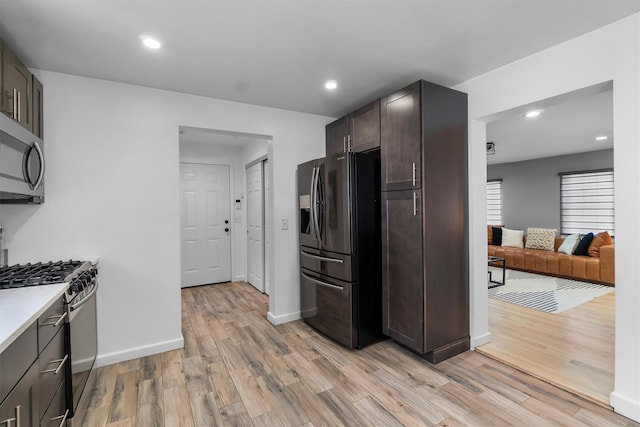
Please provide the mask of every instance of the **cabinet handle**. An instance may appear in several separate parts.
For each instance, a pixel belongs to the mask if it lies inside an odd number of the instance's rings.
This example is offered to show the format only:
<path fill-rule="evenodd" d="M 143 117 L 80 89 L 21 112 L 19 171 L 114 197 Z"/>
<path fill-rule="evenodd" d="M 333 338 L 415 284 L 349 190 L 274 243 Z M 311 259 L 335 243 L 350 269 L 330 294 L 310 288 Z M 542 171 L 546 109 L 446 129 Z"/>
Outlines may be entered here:
<path fill-rule="evenodd" d="M 5 424 L 6 426 L 7 427 L 11 427 L 11 422 L 15 422 L 16 427 L 20 427 L 20 405 L 15 406 L 15 415 L 13 418 L 9 418 L 4 420 L 0 422 L 0 425 Z"/>
<path fill-rule="evenodd" d="M 63 359 L 58 359 L 50 361 L 49 363 L 54 363 L 59 362 L 58 368 L 41 371 L 43 372 L 41 373 L 54 373 L 54 375 L 58 374 L 60 370 L 64 365 L 68 358 L 68 355 L 65 355 Z"/>
<path fill-rule="evenodd" d="M 417 196 L 416 192 L 414 192 L 413 195 L 413 215 L 416 216 L 418 211 L 417 202 L 418 197 Z"/>
<path fill-rule="evenodd" d="M 417 169 L 416 166 L 416 162 L 412 163 L 412 185 L 415 186 L 416 184 L 416 173 Z"/>
<path fill-rule="evenodd" d="M 60 315 L 56 321 L 52 321 L 44 323 L 42 324 L 45 325 L 50 325 L 56 327 L 60 326 L 59 325 L 62 321 L 67 315 L 67 312 L 65 312 L 61 315 Z M 47 319 L 51 319 L 56 317 L 55 316 L 51 316 Z"/>
<path fill-rule="evenodd" d="M 352 141 L 350 133 L 347 137 L 347 151 L 351 151 L 352 149 L 351 141 Z"/>
<path fill-rule="evenodd" d="M 20 121 L 21 119 L 21 94 L 19 90 L 17 93 L 17 120 Z"/>
<path fill-rule="evenodd" d="M 59 427 L 63 427 L 65 424 L 68 416 L 69 410 L 67 409 L 63 415 L 52 418 L 51 419 L 50 421 L 54 421 L 60 419 L 62 420 L 59 426 Z"/>
<path fill-rule="evenodd" d="M 14 88 L 13 91 L 13 99 L 12 97 L 13 105 L 13 110 L 12 115 L 14 120 L 17 120 L 17 88 Z"/>
<path fill-rule="evenodd" d="M 346 136 L 343 136 L 343 152 L 346 152 L 347 151 L 346 144 Z"/>

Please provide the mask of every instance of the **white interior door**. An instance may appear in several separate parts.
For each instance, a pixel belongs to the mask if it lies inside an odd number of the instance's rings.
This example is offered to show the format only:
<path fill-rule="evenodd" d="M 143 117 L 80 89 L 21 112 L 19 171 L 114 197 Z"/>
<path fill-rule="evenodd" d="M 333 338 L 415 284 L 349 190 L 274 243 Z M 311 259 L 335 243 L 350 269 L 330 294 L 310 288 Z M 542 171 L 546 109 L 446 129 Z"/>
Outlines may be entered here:
<path fill-rule="evenodd" d="M 261 292 L 265 292 L 263 279 L 264 271 L 264 251 L 263 244 L 264 240 L 263 215 L 264 208 L 263 197 L 263 176 L 262 161 L 246 169 L 247 201 L 247 278 L 248 282 Z"/>
<path fill-rule="evenodd" d="M 181 210 L 181 282 L 183 287 L 231 281 L 231 253 L 229 196 L 230 192 L 229 179 L 229 166 L 187 163 L 180 163 L 182 209 Z"/>
<path fill-rule="evenodd" d="M 270 242 L 270 235 L 271 221 L 270 212 L 269 174 L 269 169 L 270 165 L 267 159 L 263 163 L 263 173 L 264 203 L 264 226 L 265 230 L 264 235 L 264 278 L 265 288 L 264 292 L 268 295 L 270 294 L 270 279 L 269 281 L 270 274 L 269 263 L 271 247 Z"/>

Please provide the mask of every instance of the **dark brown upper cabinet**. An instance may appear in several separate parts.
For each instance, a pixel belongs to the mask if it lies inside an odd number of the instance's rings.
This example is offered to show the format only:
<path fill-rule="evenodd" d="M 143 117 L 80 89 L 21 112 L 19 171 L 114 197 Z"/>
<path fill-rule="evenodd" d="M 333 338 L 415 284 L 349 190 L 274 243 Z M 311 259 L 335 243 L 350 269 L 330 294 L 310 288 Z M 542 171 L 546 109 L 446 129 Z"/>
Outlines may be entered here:
<path fill-rule="evenodd" d="M 32 90 L 32 74 L 28 69 L 3 42 L 2 45 L 2 103 L 1 108 L 3 113 L 19 123 L 28 130 L 33 131 Z"/>
<path fill-rule="evenodd" d="M 382 191 L 416 189 L 421 187 L 421 115 L 420 105 L 421 95 L 421 85 L 419 81 L 405 88 L 382 98 L 381 103 L 381 155 L 382 159 L 381 170 L 382 175 L 381 180 Z"/>
<path fill-rule="evenodd" d="M 332 159 L 334 155 L 347 152 L 362 152 L 371 150 L 380 147 L 380 100 L 376 100 L 326 126 L 326 153 L 327 159 Z"/>

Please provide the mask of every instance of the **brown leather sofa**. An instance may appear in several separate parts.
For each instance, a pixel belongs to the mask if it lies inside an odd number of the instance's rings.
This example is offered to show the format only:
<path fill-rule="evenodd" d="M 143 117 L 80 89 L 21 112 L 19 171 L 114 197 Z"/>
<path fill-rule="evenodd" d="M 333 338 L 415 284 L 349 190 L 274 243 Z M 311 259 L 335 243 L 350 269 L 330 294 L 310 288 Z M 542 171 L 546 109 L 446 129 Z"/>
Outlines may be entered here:
<path fill-rule="evenodd" d="M 614 250 L 614 245 L 605 245 L 600 247 L 600 258 L 578 255 L 570 255 L 556 252 L 565 239 L 556 237 L 554 245 L 554 251 L 548 251 L 532 249 L 488 245 L 488 255 L 504 258 L 507 268 L 579 280 L 599 283 L 611 286 L 615 285 Z"/>

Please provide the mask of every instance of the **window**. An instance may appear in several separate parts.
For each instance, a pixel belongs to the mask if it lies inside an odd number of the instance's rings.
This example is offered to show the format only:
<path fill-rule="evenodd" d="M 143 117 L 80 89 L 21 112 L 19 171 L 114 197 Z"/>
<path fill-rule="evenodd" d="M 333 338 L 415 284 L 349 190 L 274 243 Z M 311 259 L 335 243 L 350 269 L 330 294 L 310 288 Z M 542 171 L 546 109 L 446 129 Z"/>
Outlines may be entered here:
<path fill-rule="evenodd" d="M 503 225 L 502 216 L 502 180 L 491 180 L 487 182 L 487 186 L 486 188 L 487 192 L 486 196 L 487 200 L 487 225 Z"/>
<path fill-rule="evenodd" d="M 612 170 L 599 171 L 561 174 L 561 233 L 566 234 L 608 231 L 609 235 L 614 236 L 614 179 Z"/>

